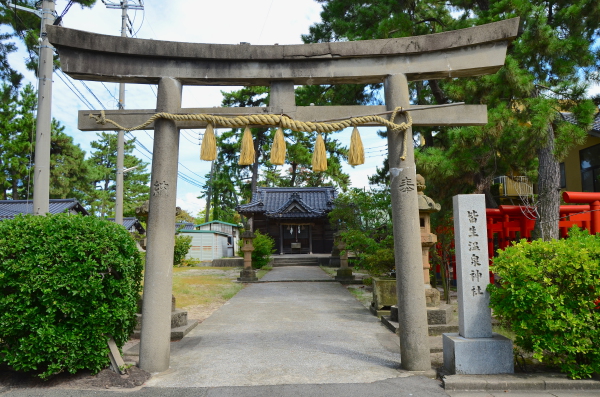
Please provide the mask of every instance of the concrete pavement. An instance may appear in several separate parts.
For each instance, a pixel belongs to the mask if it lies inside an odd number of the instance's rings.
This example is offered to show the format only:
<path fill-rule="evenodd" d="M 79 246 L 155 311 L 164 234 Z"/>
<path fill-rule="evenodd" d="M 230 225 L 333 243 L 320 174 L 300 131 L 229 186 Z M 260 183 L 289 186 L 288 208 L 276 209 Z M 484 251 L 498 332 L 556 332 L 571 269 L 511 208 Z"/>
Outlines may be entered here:
<path fill-rule="evenodd" d="M 270 283 L 250 284 L 181 341 L 172 345 L 170 371 L 156 376 L 146 384 L 151 387 L 203 387 L 308 384 L 369 383 L 393 378 L 414 377 L 412 373 L 400 370 L 399 342 L 397 337 L 385 329 L 344 287 L 337 283 L 309 282 L 290 283 L 275 281 L 306 280 L 323 280 L 331 278 L 318 267 L 276 267 L 262 279 Z M 440 390 L 439 381 L 422 378 L 422 382 Z"/>
<path fill-rule="evenodd" d="M 276 267 L 262 279 L 268 283 L 250 284 L 181 341 L 171 343 L 170 370 L 156 375 L 142 387 L 135 389 L 117 390 L 136 397 L 175 396 L 243 397 L 266 396 L 329 396 L 357 397 L 400 396 L 423 397 L 436 396 L 469 397 L 523 396 L 534 397 L 583 397 L 600 396 L 600 389 L 584 390 L 598 385 L 598 381 L 578 381 L 577 390 L 558 390 L 570 385 L 563 375 L 466 376 L 452 375 L 445 379 L 447 390 L 442 389 L 441 382 L 401 370 L 398 337 L 389 331 L 343 287 L 337 283 L 321 282 L 330 278 L 319 267 Z M 0 387 L 0 397 L 45 396 L 49 397 L 114 396 L 115 390 L 76 390 L 52 388 L 37 389 L 33 388 L 11 389 Z"/>

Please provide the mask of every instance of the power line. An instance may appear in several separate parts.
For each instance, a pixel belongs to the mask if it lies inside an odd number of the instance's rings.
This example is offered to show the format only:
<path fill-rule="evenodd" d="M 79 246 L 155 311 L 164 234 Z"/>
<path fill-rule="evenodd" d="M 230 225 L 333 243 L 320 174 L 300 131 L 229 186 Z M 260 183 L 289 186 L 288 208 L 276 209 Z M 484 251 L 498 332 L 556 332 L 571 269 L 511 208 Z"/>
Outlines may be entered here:
<path fill-rule="evenodd" d="M 102 107 L 105 111 L 106 109 L 106 108 L 100 100 L 83 80 L 79 80 L 80 82 L 90 93 L 97 101 Z"/>
<path fill-rule="evenodd" d="M 62 77 L 63 75 L 67 77 L 62 70 L 58 69 L 60 73 L 56 73 L 56 74 L 63 82 L 75 95 L 78 99 L 82 102 L 91 110 L 94 108 L 92 105 L 76 86 L 70 82 L 68 78 L 66 79 Z"/>
<path fill-rule="evenodd" d="M 105 82 L 101 82 L 101 83 L 114 100 L 118 102 L 117 103 L 119 102 L 118 97 L 117 99 L 114 95 L 108 88 L 104 83 Z"/>

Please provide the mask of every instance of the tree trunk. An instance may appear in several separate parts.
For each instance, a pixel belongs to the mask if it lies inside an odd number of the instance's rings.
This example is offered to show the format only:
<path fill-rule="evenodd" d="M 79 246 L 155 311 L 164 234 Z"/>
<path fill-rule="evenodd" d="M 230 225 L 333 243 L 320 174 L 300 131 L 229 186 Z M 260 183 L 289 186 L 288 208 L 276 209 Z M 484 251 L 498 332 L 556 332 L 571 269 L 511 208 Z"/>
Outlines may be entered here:
<path fill-rule="evenodd" d="M 293 162 L 291 165 L 292 170 L 291 177 L 290 186 L 294 188 L 295 184 L 297 173 L 297 163 Z"/>
<path fill-rule="evenodd" d="M 481 173 L 477 173 L 474 178 L 474 182 L 476 187 L 476 192 L 474 193 L 480 194 L 484 194 L 485 198 L 486 208 L 497 208 L 498 206 L 491 192 L 490 188 L 493 181 L 493 176 L 488 176 L 483 177 Z"/>
<path fill-rule="evenodd" d="M 436 100 L 437 104 L 444 104 L 448 103 L 448 99 L 444 94 L 444 93 L 441 88 L 440 89 L 439 82 L 436 80 L 429 80 L 428 83 L 431 89 L 433 95 Z"/>
<path fill-rule="evenodd" d="M 560 171 L 559 164 L 554 155 L 554 144 L 555 140 L 553 127 L 550 123 L 547 128 L 548 134 L 546 145 L 537 151 L 539 163 L 538 170 L 538 201 L 537 205 L 538 215 L 533 234 L 533 238 L 541 238 L 546 241 L 559 238 L 559 229 L 558 224 L 560 200 Z"/>
<path fill-rule="evenodd" d="M 12 198 L 13 200 L 17 200 L 19 199 L 18 194 L 18 188 L 17 179 L 16 175 L 13 175 L 12 180 Z"/>

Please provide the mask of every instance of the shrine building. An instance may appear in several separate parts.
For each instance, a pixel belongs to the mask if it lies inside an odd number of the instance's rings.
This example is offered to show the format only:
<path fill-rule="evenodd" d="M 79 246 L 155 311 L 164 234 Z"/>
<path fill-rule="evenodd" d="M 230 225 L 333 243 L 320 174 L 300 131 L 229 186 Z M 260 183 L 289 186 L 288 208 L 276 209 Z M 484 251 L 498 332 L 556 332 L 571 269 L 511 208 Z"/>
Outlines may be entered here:
<path fill-rule="evenodd" d="M 297 188 L 273 188 L 259 187 L 253 195 L 251 202 L 237 207 L 237 212 L 251 219 L 252 230 L 271 236 L 275 241 L 276 254 L 328 254 L 332 252 L 334 231 L 328 219 L 328 214 L 333 208 L 333 202 L 337 195 L 334 187 Z"/>

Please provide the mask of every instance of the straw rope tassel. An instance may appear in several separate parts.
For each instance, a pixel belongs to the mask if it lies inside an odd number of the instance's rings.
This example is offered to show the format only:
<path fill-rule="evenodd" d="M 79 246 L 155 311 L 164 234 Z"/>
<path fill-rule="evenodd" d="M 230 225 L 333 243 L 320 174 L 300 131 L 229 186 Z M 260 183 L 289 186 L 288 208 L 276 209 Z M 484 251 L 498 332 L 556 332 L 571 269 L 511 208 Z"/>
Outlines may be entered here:
<path fill-rule="evenodd" d="M 365 160 L 365 156 L 363 144 L 357 127 L 355 125 L 352 133 L 351 138 L 350 148 L 348 154 L 348 163 L 353 166 L 364 164 Z"/>
<path fill-rule="evenodd" d="M 216 140 L 212 124 L 209 123 L 206 128 L 202 141 L 200 159 L 207 161 L 212 161 L 216 159 Z"/>
<path fill-rule="evenodd" d="M 254 163 L 255 159 L 255 153 L 253 141 L 251 131 L 247 125 L 244 131 L 242 140 L 240 157 L 239 162 L 240 165 L 249 165 Z"/>
<path fill-rule="evenodd" d="M 312 168 L 314 172 L 319 172 L 327 170 L 327 162 L 326 151 L 324 141 L 321 134 L 319 133 L 316 139 L 315 146 L 312 159 Z"/>
<path fill-rule="evenodd" d="M 286 143 L 284 137 L 283 130 L 281 126 L 279 126 L 274 137 L 274 140 L 272 145 L 270 162 L 275 165 L 283 165 L 285 161 L 286 151 Z"/>

